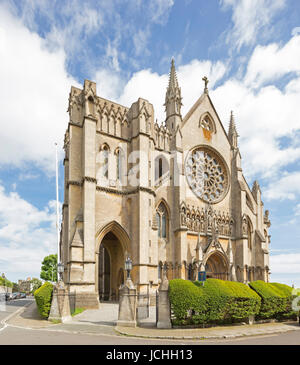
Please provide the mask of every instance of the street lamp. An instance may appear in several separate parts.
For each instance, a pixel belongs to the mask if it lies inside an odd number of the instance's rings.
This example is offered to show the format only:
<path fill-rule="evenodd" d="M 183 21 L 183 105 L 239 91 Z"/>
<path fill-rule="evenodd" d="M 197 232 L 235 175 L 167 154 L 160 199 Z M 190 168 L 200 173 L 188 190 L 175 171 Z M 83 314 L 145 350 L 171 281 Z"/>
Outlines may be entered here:
<path fill-rule="evenodd" d="M 126 260 L 125 261 L 125 269 L 127 272 L 127 279 L 131 279 L 130 274 L 131 269 L 132 271 L 132 261 L 129 256 L 128 256 Z"/>
<path fill-rule="evenodd" d="M 64 270 L 64 264 L 60 263 L 59 262 L 57 266 L 58 276 L 59 274 L 58 281 L 62 280 L 61 279 L 61 275 L 63 274 Z"/>

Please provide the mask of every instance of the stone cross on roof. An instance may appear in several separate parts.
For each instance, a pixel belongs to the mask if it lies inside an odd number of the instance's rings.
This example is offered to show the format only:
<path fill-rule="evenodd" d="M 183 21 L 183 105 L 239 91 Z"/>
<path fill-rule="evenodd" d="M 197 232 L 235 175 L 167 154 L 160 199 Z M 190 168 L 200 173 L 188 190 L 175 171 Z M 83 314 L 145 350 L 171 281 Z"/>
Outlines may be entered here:
<path fill-rule="evenodd" d="M 208 90 L 207 85 L 209 81 L 207 77 L 205 76 L 201 79 L 203 80 L 205 84 L 204 93 L 208 93 Z"/>

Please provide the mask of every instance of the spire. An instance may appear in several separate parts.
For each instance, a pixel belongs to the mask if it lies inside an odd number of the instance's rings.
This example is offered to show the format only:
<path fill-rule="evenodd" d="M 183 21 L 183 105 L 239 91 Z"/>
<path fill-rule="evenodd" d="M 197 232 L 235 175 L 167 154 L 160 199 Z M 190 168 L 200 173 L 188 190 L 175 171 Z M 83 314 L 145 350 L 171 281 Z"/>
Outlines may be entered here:
<path fill-rule="evenodd" d="M 235 148 L 237 148 L 237 137 L 239 136 L 236 129 L 235 122 L 234 118 L 233 111 L 231 111 L 230 121 L 229 126 L 228 135 L 231 145 Z"/>
<path fill-rule="evenodd" d="M 169 82 L 168 89 L 171 89 L 176 90 L 176 88 L 179 88 L 175 66 L 174 58 L 172 58 L 171 63 L 171 68 L 169 76 Z"/>
<path fill-rule="evenodd" d="M 180 114 L 180 109 L 182 104 L 181 101 L 182 100 L 181 95 L 181 90 L 178 83 L 177 76 L 175 68 L 175 63 L 173 58 L 172 57 L 171 63 L 171 67 L 169 75 L 169 82 L 166 94 L 165 103 L 167 113 L 168 111 L 168 105 L 173 104 L 174 104 L 175 109 L 172 113 Z"/>
<path fill-rule="evenodd" d="M 176 150 L 177 148 L 181 148 L 182 139 L 182 135 L 180 131 L 181 126 L 182 122 L 181 110 L 182 102 L 181 94 L 181 90 L 179 86 L 176 73 L 174 59 L 171 59 L 171 67 L 169 77 L 169 82 L 168 87 L 166 92 L 165 103 L 166 118 L 165 123 L 168 130 L 171 136 L 170 141 L 170 146 L 171 150 Z"/>

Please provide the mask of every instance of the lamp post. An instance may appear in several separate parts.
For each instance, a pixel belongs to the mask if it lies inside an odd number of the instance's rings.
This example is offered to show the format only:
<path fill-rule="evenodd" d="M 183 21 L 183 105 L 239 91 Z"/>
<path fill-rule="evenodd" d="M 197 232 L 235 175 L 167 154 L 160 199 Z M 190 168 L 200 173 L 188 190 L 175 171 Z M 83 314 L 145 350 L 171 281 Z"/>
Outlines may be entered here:
<path fill-rule="evenodd" d="M 57 266 L 58 276 L 58 281 L 61 281 L 63 272 L 64 272 L 64 264 L 60 263 L 59 262 Z"/>
<path fill-rule="evenodd" d="M 126 260 L 125 261 L 125 269 L 127 272 L 127 279 L 131 279 L 130 274 L 131 269 L 132 271 L 132 261 L 129 256 L 128 256 Z"/>
<path fill-rule="evenodd" d="M 163 265 L 163 280 L 167 279 L 167 275 L 168 267 L 166 261 Z"/>

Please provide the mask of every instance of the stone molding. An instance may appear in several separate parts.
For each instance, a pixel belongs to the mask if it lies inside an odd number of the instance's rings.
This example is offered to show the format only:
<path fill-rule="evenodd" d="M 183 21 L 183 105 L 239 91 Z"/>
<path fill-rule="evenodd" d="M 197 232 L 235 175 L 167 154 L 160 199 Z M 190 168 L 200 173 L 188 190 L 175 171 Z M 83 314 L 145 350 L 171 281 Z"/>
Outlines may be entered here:
<path fill-rule="evenodd" d="M 137 187 L 136 189 L 130 190 L 118 190 L 110 188 L 100 186 L 96 186 L 96 190 L 114 194 L 121 195 L 128 195 L 137 193 L 141 191 L 144 192 L 146 192 L 153 195 L 155 198 L 156 196 L 156 194 L 152 189 L 144 187 Z"/>
<path fill-rule="evenodd" d="M 84 181 L 93 182 L 91 183 L 96 183 L 97 185 L 97 179 L 92 177 L 86 176 L 82 179 L 82 183 L 83 185 Z"/>
<path fill-rule="evenodd" d="M 97 262 L 95 261 L 86 261 L 72 260 L 73 261 L 68 261 L 67 264 L 79 263 L 82 264 L 94 264 Z M 83 246 L 72 245 L 70 246 L 73 247 L 81 247 Z"/>
<path fill-rule="evenodd" d="M 69 180 L 67 183 L 67 187 L 69 187 L 69 185 L 82 186 L 82 182 L 77 181 L 73 180 Z"/>
<path fill-rule="evenodd" d="M 69 282 L 66 284 L 73 285 L 95 285 L 95 282 Z"/>

